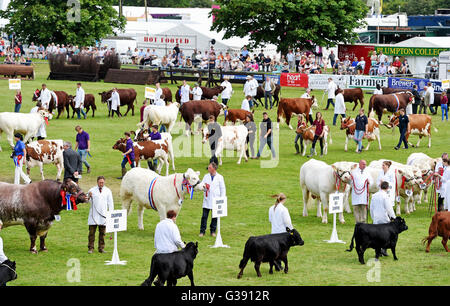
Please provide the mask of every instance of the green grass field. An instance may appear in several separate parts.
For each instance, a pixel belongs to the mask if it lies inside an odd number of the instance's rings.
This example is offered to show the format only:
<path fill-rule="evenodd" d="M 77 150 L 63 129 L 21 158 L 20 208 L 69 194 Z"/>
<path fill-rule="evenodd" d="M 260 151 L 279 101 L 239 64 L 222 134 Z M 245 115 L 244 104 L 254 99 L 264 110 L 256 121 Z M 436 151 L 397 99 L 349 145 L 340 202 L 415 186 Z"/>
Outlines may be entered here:
<path fill-rule="evenodd" d="M 294 141 L 295 133 L 282 123 L 278 132 L 279 145 L 275 141 L 279 158 L 276 168 L 264 168 L 263 161 L 268 160 L 269 152 L 265 149 L 265 158 L 236 165 L 237 157 L 226 157 L 218 171 L 224 176 L 228 199 L 228 216 L 220 221 L 223 242 L 232 248 L 213 250 L 214 238 L 208 235 L 198 238 L 202 208 L 202 193 L 195 191 L 193 200 L 186 199 L 177 222 L 184 241 L 199 241 L 199 253 L 194 266 L 195 285 L 219 286 L 234 285 L 418 285 L 450 285 L 449 258 L 438 238 L 433 242 L 430 253 L 426 254 L 421 241 L 427 234 L 431 218 L 426 204 L 419 205 L 417 211 L 405 217 L 409 229 L 400 235 L 397 250 L 398 261 L 394 261 L 392 256 L 382 258 L 379 263 L 379 282 L 368 282 L 367 274 L 371 275 L 375 266 L 359 264 L 356 252 L 345 252 L 353 233 L 354 217 L 350 214 L 345 214 L 346 223 L 337 225 L 339 237 L 347 244 L 327 244 L 324 240 L 329 239 L 332 231 L 332 216 L 327 225 L 316 217 L 316 207 L 309 207 L 309 217 L 302 217 L 303 206 L 299 184 L 299 169 L 308 158 L 295 155 Z M 148 276 L 151 257 L 154 251 L 154 229 L 159 217 L 157 213 L 147 210 L 144 215 L 144 231 L 138 230 L 135 206 L 128 220 L 128 231 L 117 233 L 120 259 L 129 261 L 126 266 L 105 266 L 104 262 L 111 259 L 114 240 L 107 240 L 106 254 L 87 254 L 88 220 L 89 204 L 81 204 L 78 211 L 62 211 L 60 222 L 55 222 L 48 235 L 47 241 L 48 253 L 30 254 L 28 234 L 23 226 L 8 227 L 0 232 L 6 255 L 17 262 L 18 279 L 9 285 L 138 285 Z M 47 129 L 48 139 L 62 139 L 75 142 L 74 127 L 79 124 L 91 135 L 93 157 L 88 159 L 92 167 L 92 173 L 83 175 L 80 185 L 85 192 L 96 184 L 96 176 L 105 175 L 106 185 L 113 190 L 116 210 L 121 208 L 119 193 L 120 181 L 115 178 L 120 175 L 121 153 L 112 150 L 113 143 L 126 131 L 134 130 L 139 120 L 139 111 L 133 116 L 109 119 L 105 105 L 101 103 L 97 93 L 115 86 L 122 88 L 134 87 L 138 93 L 138 110 L 144 98 L 144 86 L 84 82 L 82 88 L 96 96 L 97 110 L 96 117 L 85 120 L 67 119 L 51 120 Z M 289 274 L 279 272 L 268 275 L 269 265 L 264 263 L 261 268 L 262 278 L 257 277 L 251 262 L 247 265 L 242 280 L 236 278 L 245 242 L 249 236 L 269 234 L 268 208 L 275 202 L 270 196 L 281 191 L 289 197 L 286 204 L 295 227 L 301 233 L 305 246 L 291 248 L 289 255 Z M 337 161 L 358 161 L 361 157 L 369 161 L 385 158 L 405 163 L 408 155 L 414 152 L 423 152 L 434 157 L 449 149 L 448 122 L 441 123 L 440 114 L 433 117 L 433 124 L 439 131 L 433 135 L 432 148 L 427 148 L 425 139 L 421 147 L 397 151 L 393 149 L 398 140 L 398 129 L 393 133 L 382 126 L 382 152 L 375 143 L 370 150 L 359 155 L 354 152 L 354 143 L 349 143 L 349 152 L 344 152 L 344 132 L 337 127 L 331 127 L 333 142 L 323 160 L 330 164 Z M 47 64 L 37 64 L 35 81 L 22 81 L 23 104 L 21 112 L 29 112 L 33 105 L 31 98 L 34 90 L 45 82 L 51 90 L 63 90 L 74 95 L 77 82 L 46 80 L 49 71 Z M 191 168 L 205 174 L 209 156 L 209 147 L 205 144 L 199 157 L 200 136 L 193 136 L 187 153 L 192 157 L 176 157 L 175 162 L 178 173 Z M 4 135 L 0 141 L 3 150 L 0 154 L 0 181 L 13 182 L 14 167 Z M 0 111 L 13 111 L 14 91 L 8 90 L 8 80 L 0 80 Z M 69 282 L 72 267 L 70 259 L 76 259 L 80 264 L 81 280 L 78 284 Z M 231 108 L 239 108 L 243 98 L 242 85 L 233 85 L 235 93 L 230 104 Z M 298 97 L 305 91 L 291 88 L 282 88 L 282 97 Z M 180 128 L 174 132 L 174 144 L 187 141 Z M 55 179 L 56 168 L 50 165 L 45 167 L 46 178 Z M 331 125 L 333 110 L 323 111 L 326 123 Z M 31 176 L 34 181 L 40 180 L 39 169 L 33 168 Z M 256 108 L 255 120 L 259 126 L 263 109 Z M 370 248 L 365 254 L 366 262 L 374 256 L 374 251 Z M 355 116 L 352 105 L 347 103 L 348 115 Z M 276 108 L 269 112 L 272 121 L 276 121 Z M 179 285 L 189 285 L 189 279 L 179 280 Z M 323 92 L 315 92 L 320 104 Z M 176 86 L 168 85 L 174 93 Z M 366 109 L 370 95 L 366 95 Z M 325 107 L 323 100 L 320 109 Z"/>

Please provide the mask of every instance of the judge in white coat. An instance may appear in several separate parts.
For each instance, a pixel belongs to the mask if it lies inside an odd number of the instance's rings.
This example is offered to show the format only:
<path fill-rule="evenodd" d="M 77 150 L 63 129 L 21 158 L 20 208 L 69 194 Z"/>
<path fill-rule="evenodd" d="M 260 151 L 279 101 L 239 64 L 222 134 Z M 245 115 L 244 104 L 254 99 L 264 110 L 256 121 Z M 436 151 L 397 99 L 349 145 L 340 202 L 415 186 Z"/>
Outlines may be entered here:
<path fill-rule="evenodd" d="M 327 92 L 328 97 L 327 101 L 327 105 L 325 109 L 326 111 L 331 103 L 334 107 L 334 104 L 333 99 L 335 99 L 335 92 L 337 88 L 337 86 L 331 77 L 329 79 L 328 77 L 328 82 L 327 89 L 324 91 Z"/>
<path fill-rule="evenodd" d="M 165 219 L 160 221 L 157 225 L 155 229 L 154 244 L 156 251 L 155 253 L 165 253 L 163 254 L 172 253 L 178 251 L 178 248 L 183 248 L 186 246 L 183 242 L 178 228 L 176 224 L 176 219 L 177 215 L 175 211 L 169 210 L 166 215 L 168 217 Z"/>
<path fill-rule="evenodd" d="M 367 206 L 369 203 L 369 186 L 372 182 L 372 178 L 368 171 L 365 170 L 367 164 L 365 160 L 361 160 L 357 168 L 351 172 L 352 178 L 352 203 L 354 210 L 355 219 L 356 223 L 367 223 Z"/>
<path fill-rule="evenodd" d="M 116 113 L 118 117 L 122 117 L 121 113 L 120 112 L 120 96 L 117 90 L 117 88 L 113 88 L 113 90 L 111 94 L 111 96 L 107 101 L 111 103 L 111 117 L 115 116 L 114 115 L 114 113 Z"/>
<path fill-rule="evenodd" d="M 190 92 L 193 96 L 193 100 L 201 100 L 203 93 L 203 92 L 198 83 L 195 83 L 194 87 Z"/>
<path fill-rule="evenodd" d="M 160 84 L 159 82 L 155 84 L 156 88 L 155 95 L 155 101 L 159 101 L 157 100 L 161 99 L 161 97 L 163 94 L 162 87 L 161 89 Z"/>
<path fill-rule="evenodd" d="M 224 76 L 224 81 L 219 85 L 222 86 L 225 88 L 221 93 L 222 103 L 226 106 L 233 92 L 232 86 L 230 82 L 229 83 L 229 78 L 228 76 Z"/>
<path fill-rule="evenodd" d="M 381 187 L 382 182 L 387 182 L 389 185 L 387 193 L 392 206 L 396 205 L 395 204 L 395 191 L 396 187 L 395 176 L 395 172 L 390 169 L 391 164 L 393 163 L 390 161 L 383 161 L 382 166 L 382 171 L 381 169 L 377 178 L 377 184 L 378 188 L 382 188 Z"/>
<path fill-rule="evenodd" d="M 44 107 L 47 111 L 48 110 L 50 101 L 52 96 L 50 91 L 46 86 L 46 84 L 42 84 L 42 90 L 41 90 L 39 98 L 37 100 L 41 102 L 43 109 Z"/>
<path fill-rule="evenodd" d="M 75 100 L 75 109 L 77 113 L 77 118 L 80 119 L 81 117 L 81 112 L 83 115 L 85 120 L 86 118 L 86 114 L 84 111 L 84 110 L 85 90 L 81 87 L 81 83 L 77 83 L 77 86 Z"/>
<path fill-rule="evenodd" d="M 346 117 L 346 110 L 344 98 L 343 94 L 343 90 L 340 88 L 338 88 L 337 91 L 338 93 L 335 98 L 334 116 L 333 119 L 333 126 L 335 126 L 338 115 L 342 116 L 341 117 L 341 119 Z"/>
<path fill-rule="evenodd" d="M 251 96 L 252 98 L 250 101 L 250 109 L 254 108 L 253 107 L 254 101 L 254 97 L 255 97 L 257 93 L 257 89 L 259 85 L 257 81 L 251 76 L 250 75 L 246 77 L 247 80 L 245 84 L 243 89 L 245 96 Z"/>
<path fill-rule="evenodd" d="M 97 178 L 97 186 L 93 187 L 88 191 L 88 195 L 90 203 L 90 207 L 88 219 L 89 230 L 88 245 L 88 253 L 92 253 L 94 249 L 95 235 L 97 227 L 99 228 L 99 233 L 98 250 L 100 253 L 104 253 L 105 242 L 104 240 L 106 229 L 106 212 L 114 210 L 114 206 L 112 193 L 110 189 L 105 186 L 105 179 L 102 175 Z"/>
<path fill-rule="evenodd" d="M 271 234 L 275 234 L 282 233 L 286 232 L 286 228 L 293 229 L 293 227 L 288 209 L 283 205 L 286 200 L 286 196 L 281 192 L 280 194 L 273 196 L 277 198 L 275 204 L 269 208 L 269 220 L 271 224 Z"/>
<path fill-rule="evenodd" d="M 435 172 L 434 175 L 438 177 L 440 179 L 439 198 L 440 200 L 438 204 L 438 211 L 440 211 L 444 210 L 448 211 L 449 207 L 450 199 L 450 169 L 449 165 L 450 161 L 447 159 L 443 159 L 442 164 L 443 168 L 443 172 L 441 175 L 440 172 Z"/>
<path fill-rule="evenodd" d="M 444 165 L 443 160 L 448 159 L 448 154 L 444 152 L 441 156 L 442 161 L 437 161 L 435 167 L 434 172 L 440 174 L 440 176 L 435 175 L 436 177 L 436 181 L 437 185 L 436 190 L 438 197 L 438 210 L 442 209 L 442 208 L 444 204 L 445 197 L 444 196 L 444 186 L 441 177 L 444 173 L 445 168 Z"/>
<path fill-rule="evenodd" d="M 180 89 L 180 95 L 181 99 L 180 100 L 181 104 L 180 106 L 184 103 L 189 101 L 190 99 L 190 87 L 187 83 L 185 79 L 183 82 L 183 84 Z"/>
<path fill-rule="evenodd" d="M 217 163 L 211 162 L 208 166 L 208 174 L 205 175 L 201 183 L 205 183 L 207 187 L 206 191 L 204 191 L 203 210 L 202 219 L 201 217 L 200 237 L 203 237 L 206 231 L 208 217 L 209 213 L 213 208 L 213 202 L 214 198 L 222 197 L 226 197 L 226 189 L 224 181 L 223 176 L 217 173 Z M 210 232 L 212 236 L 216 236 L 217 222 L 217 218 L 212 218 L 210 225 Z"/>

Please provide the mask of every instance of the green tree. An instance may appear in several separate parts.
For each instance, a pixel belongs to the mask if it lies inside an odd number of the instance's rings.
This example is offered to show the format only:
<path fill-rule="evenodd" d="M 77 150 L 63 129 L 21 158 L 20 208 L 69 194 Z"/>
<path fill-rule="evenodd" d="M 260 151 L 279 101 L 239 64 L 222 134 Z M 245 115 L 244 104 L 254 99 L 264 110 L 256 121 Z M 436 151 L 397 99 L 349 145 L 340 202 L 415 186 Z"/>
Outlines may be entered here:
<path fill-rule="evenodd" d="M 436 9 L 441 8 L 446 8 L 450 7 L 449 0 L 421 0 L 419 4 L 416 0 L 383 0 L 383 15 L 387 15 L 397 13 L 400 5 L 400 12 L 404 12 L 408 15 L 433 15 Z"/>
<path fill-rule="evenodd" d="M 71 0 L 67 1 L 55 0 L 15 0 L 10 2 L 6 10 L 0 12 L 0 17 L 8 19 L 9 23 L 4 30 L 9 34 L 15 33 L 16 40 L 26 43 L 32 42 L 46 44 L 50 43 L 71 44 L 82 46 L 90 45 L 94 45 L 96 41 L 114 33 L 115 30 L 123 30 L 125 25 L 126 20 L 123 16 L 119 18 L 117 11 L 112 6 L 115 0 Z"/>
<path fill-rule="evenodd" d="M 183 7 L 202 7 L 204 8 L 209 7 L 213 4 L 213 0 L 147 0 L 148 7 L 172 7 L 176 8 Z M 144 6 L 144 0 L 122 0 L 122 6 Z M 115 4 L 113 5 L 118 5 L 119 1 L 115 0 Z"/>
<path fill-rule="evenodd" d="M 220 9 L 214 9 L 212 13 L 217 17 L 211 28 L 213 30 L 225 32 L 224 36 L 225 40 L 234 36 L 243 37 L 250 35 L 250 48 L 259 47 L 269 43 L 276 45 L 279 51 L 285 54 L 289 48 L 302 47 L 311 47 L 311 43 L 322 46 L 334 46 L 338 43 L 346 43 L 355 40 L 357 36 L 354 29 L 363 25 L 368 7 L 360 0 L 333 0 L 324 2 L 320 0 L 310 0 L 306 1 L 298 0 L 248 0 L 244 1 L 238 0 L 218 0 L 214 3 L 220 5 Z"/>

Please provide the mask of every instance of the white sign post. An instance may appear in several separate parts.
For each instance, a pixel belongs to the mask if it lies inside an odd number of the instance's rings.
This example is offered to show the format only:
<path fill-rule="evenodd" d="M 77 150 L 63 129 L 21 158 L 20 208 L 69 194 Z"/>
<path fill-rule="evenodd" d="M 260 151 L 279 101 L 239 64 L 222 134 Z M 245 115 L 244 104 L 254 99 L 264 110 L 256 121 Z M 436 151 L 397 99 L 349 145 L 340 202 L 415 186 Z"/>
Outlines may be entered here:
<path fill-rule="evenodd" d="M 9 79 L 9 88 L 10 90 L 14 90 L 21 89 L 21 79 Z"/>
<path fill-rule="evenodd" d="M 333 214 L 333 228 L 330 240 L 325 240 L 326 242 L 331 243 L 345 243 L 344 241 L 340 240 L 339 240 L 336 227 L 336 214 L 338 213 L 342 213 L 343 211 L 343 201 L 344 195 L 345 194 L 336 192 L 337 193 L 330 194 L 329 197 L 329 201 L 328 205 L 330 214 Z"/>
<path fill-rule="evenodd" d="M 114 249 L 112 259 L 111 261 L 106 261 L 105 265 L 126 265 L 126 261 L 120 261 L 117 248 L 117 231 L 127 231 L 127 210 L 115 210 L 106 212 L 106 233 L 114 232 Z"/>
<path fill-rule="evenodd" d="M 212 218 L 217 218 L 217 229 L 215 245 L 211 246 L 213 248 L 217 248 L 222 247 L 229 248 L 229 246 L 223 244 L 220 231 L 220 221 L 221 217 L 226 217 L 227 215 L 227 198 L 225 197 L 217 197 L 219 198 L 214 198 L 213 203 Z"/>
<path fill-rule="evenodd" d="M 153 100 L 155 99 L 156 89 L 149 87 L 145 87 L 145 98 L 148 99 Z"/>

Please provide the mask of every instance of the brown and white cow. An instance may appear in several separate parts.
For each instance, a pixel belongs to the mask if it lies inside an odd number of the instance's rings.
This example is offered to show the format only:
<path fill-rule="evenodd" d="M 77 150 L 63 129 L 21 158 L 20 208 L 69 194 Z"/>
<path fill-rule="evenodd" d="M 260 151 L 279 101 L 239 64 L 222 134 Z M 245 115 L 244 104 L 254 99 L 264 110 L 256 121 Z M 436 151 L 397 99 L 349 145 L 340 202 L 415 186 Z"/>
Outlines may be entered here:
<path fill-rule="evenodd" d="M 223 125 L 225 126 L 227 123 L 229 121 L 233 123 L 233 125 L 238 121 L 243 122 L 248 114 L 251 118 L 253 121 L 253 113 L 242 109 L 228 109 L 226 112 L 225 119 Z"/>
<path fill-rule="evenodd" d="M 26 159 L 25 163 L 28 176 L 30 173 L 30 169 L 37 166 L 39 167 L 42 179 L 45 180 L 43 169 L 43 164 L 54 164 L 57 169 L 57 174 L 56 179 L 60 181 L 61 177 L 62 171 L 64 167 L 63 148 L 63 140 L 37 140 L 39 141 L 34 141 L 26 145 Z"/>
<path fill-rule="evenodd" d="M 368 118 L 368 136 L 367 134 L 368 144 L 366 148 L 365 147 L 366 152 L 369 149 L 371 141 L 378 140 L 379 150 L 381 150 L 380 131 L 379 126 L 379 122 L 374 118 Z M 341 130 L 346 130 L 346 138 L 344 148 L 346 152 L 348 149 L 348 140 L 354 138 L 355 130 L 356 126 L 355 119 L 349 117 L 345 117 L 347 118 L 342 118 L 341 126 Z M 358 152 L 357 147 L 356 148 L 356 152 Z"/>
<path fill-rule="evenodd" d="M 409 137 L 412 133 L 412 135 L 418 135 L 419 139 L 416 145 L 418 148 L 422 137 L 428 137 L 428 147 L 431 148 L 431 131 L 432 119 L 430 115 L 422 114 L 412 114 L 408 116 L 409 120 L 408 129 L 405 136 L 408 143 L 414 147 L 409 141 Z M 386 126 L 389 128 L 393 128 L 399 124 L 398 115 L 392 115 L 389 122 Z M 437 132 L 436 128 L 433 129 Z"/>
<path fill-rule="evenodd" d="M 303 114 L 307 118 L 308 118 L 310 110 L 313 105 L 317 103 L 317 102 L 314 96 L 310 98 L 281 98 L 278 108 L 277 113 L 277 128 L 279 128 L 280 119 L 283 117 L 285 118 L 286 122 L 290 129 L 293 129 L 290 123 L 291 116 L 296 115 Z"/>
<path fill-rule="evenodd" d="M 298 128 L 296 132 L 299 134 L 302 134 L 303 139 L 304 143 L 304 149 L 301 156 L 305 156 L 307 147 L 308 144 L 312 144 L 312 143 L 314 139 L 315 130 L 315 126 L 311 126 L 309 127 L 304 127 Z M 328 143 L 328 136 L 329 138 L 329 143 L 332 144 L 331 132 L 330 128 L 326 125 L 325 124 L 324 130 L 325 130 L 323 138 L 324 138 L 324 143 L 323 154 L 327 155 Z M 317 152 L 316 150 L 316 154 L 317 156 Z"/>
<path fill-rule="evenodd" d="M 146 140 L 148 141 L 133 142 L 133 146 L 135 158 L 135 162 L 138 167 L 140 167 L 140 160 L 152 160 L 156 159 L 159 160 L 157 171 L 160 174 L 164 163 L 166 167 L 166 176 L 169 175 L 169 164 L 168 160 L 169 158 L 168 145 L 167 141 L 163 140 Z M 126 138 L 122 138 L 117 141 L 113 147 L 114 150 L 118 150 L 125 154 L 126 150 Z"/>
<path fill-rule="evenodd" d="M 36 246 L 36 240 L 39 235 L 40 239 L 40 250 L 44 252 L 47 251 L 45 244 L 47 233 L 56 217 L 61 211 L 67 208 L 65 199 L 62 195 L 71 195 L 70 200 L 77 204 L 88 202 L 88 197 L 81 190 L 77 184 L 69 179 L 65 179 L 63 183 L 50 180 L 32 183 L 27 185 L 17 185 L 0 182 L 0 223 L 5 227 L 16 225 L 24 225 L 28 232 L 31 241 L 30 252 L 37 253 Z"/>

